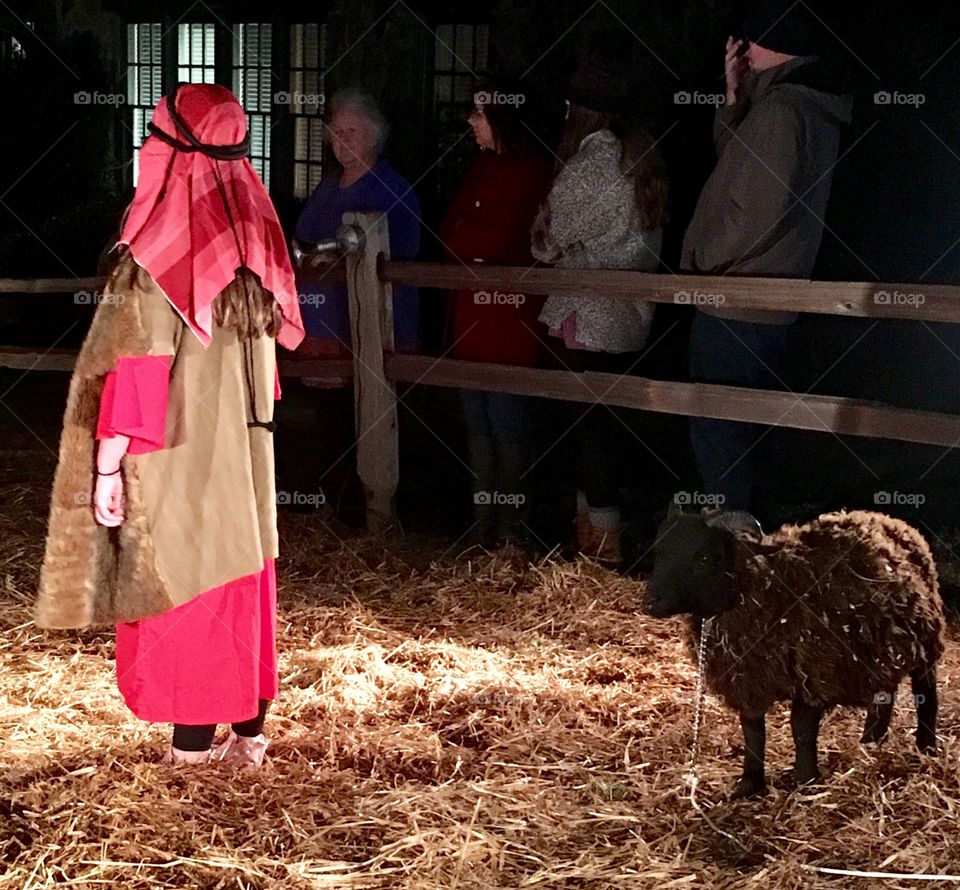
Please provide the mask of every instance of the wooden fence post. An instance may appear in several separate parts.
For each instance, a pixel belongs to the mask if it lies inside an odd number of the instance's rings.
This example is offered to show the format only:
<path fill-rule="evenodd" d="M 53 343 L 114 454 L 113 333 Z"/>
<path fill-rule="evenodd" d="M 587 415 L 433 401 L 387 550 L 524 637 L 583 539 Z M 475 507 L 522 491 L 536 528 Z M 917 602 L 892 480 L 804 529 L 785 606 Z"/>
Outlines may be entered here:
<path fill-rule="evenodd" d="M 386 376 L 384 369 L 384 352 L 392 353 L 394 346 L 392 284 L 380 280 L 378 273 L 379 256 L 389 259 L 389 234 L 385 214 L 344 213 L 343 222 L 360 226 L 366 234 L 366 245 L 362 253 L 347 257 L 347 283 L 354 368 L 354 391 L 357 469 L 364 490 L 367 526 L 370 531 L 383 531 L 394 522 L 394 499 L 399 479 L 399 458 L 396 387 Z"/>

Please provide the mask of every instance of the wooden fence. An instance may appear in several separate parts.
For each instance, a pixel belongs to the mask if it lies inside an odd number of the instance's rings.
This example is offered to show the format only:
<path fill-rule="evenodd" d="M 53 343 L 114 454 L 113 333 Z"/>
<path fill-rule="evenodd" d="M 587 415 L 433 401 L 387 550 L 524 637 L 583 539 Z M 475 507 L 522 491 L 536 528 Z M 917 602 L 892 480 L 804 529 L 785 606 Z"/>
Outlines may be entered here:
<path fill-rule="evenodd" d="M 282 376 L 354 378 L 358 471 L 366 493 L 368 524 L 378 527 L 391 521 L 399 474 L 396 383 L 495 391 L 685 415 L 950 447 L 960 445 L 960 415 L 896 408 L 879 403 L 847 398 L 696 383 L 669 382 L 638 377 L 471 363 L 436 357 L 396 354 L 393 348 L 392 284 L 509 293 L 589 295 L 612 299 L 644 298 L 654 302 L 699 304 L 721 300 L 726 309 L 772 309 L 845 316 L 960 323 L 960 287 L 895 283 L 830 282 L 783 279 L 662 275 L 608 270 L 571 270 L 391 261 L 386 220 L 375 214 L 346 214 L 343 222 L 359 226 L 367 236 L 364 251 L 345 259 L 353 354 L 353 360 L 332 362 L 320 359 L 281 361 Z M 0 366 L 26 369 L 69 370 L 75 353 L 0 347 Z M 0 280 L 0 293 L 94 292 L 100 280 L 51 279 L 26 281 Z"/>

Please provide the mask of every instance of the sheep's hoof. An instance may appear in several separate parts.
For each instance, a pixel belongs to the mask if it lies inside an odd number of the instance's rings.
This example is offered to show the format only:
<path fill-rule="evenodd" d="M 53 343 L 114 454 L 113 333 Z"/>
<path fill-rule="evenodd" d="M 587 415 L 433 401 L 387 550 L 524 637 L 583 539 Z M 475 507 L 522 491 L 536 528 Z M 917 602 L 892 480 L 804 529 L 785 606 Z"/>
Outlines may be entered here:
<path fill-rule="evenodd" d="M 767 792 L 767 788 L 764 775 L 743 775 L 737 782 L 730 798 L 734 800 L 761 796 Z"/>
<path fill-rule="evenodd" d="M 886 737 L 889 726 L 889 719 L 871 710 L 868 714 L 860 740 L 860 744 L 876 743 L 880 742 Z"/>
<path fill-rule="evenodd" d="M 798 788 L 807 788 L 822 784 L 822 777 L 818 769 L 808 770 L 802 770 L 795 767 L 793 771 L 793 778 L 795 783 Z"/>
<path fill-rule="evenodd" d="M 921 731 L 917 731 L 916 740 L 917 747 L 922 753 L 929 754 L 935 754 L 937 751 L 937 741 L 935 732 Z"/>

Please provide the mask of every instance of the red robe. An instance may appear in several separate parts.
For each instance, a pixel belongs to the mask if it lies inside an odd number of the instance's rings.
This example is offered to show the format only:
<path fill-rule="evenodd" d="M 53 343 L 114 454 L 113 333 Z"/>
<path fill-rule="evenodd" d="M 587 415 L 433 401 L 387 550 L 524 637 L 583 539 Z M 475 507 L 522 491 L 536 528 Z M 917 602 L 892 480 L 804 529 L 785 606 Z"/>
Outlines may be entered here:
<path fill-rule="evenodd" d="M 118 686 L 127 704 L 136 716 L 148 721 L 189 724 L 234 723 L 255 717 L 260 699 L 274 700 L 278 690 L 276 638 L 276 579 L 274 559 L 266 559 L 262 570 L 221 585 L 162 615 L 116 625 L 116 665 Z M 97 439 L 119 434 L 130 436 L 129 453 L 136 454 L 163 448 L 169 378 L 169 356 L 121 357 L 116 370 L 107 375 L 101 400 Z M 274 392 L 279 399 L 279 379 Z"/>

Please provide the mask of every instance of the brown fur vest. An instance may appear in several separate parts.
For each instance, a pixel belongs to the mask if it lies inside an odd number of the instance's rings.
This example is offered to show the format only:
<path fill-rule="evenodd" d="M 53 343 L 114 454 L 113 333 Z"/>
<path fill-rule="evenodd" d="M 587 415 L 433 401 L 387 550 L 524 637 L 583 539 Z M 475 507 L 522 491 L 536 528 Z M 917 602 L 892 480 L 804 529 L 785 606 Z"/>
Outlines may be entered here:
<path fill-rule="evenodd" d="M 135 461 L 123 458 L 127 517 L 120 526 L 112 530 L 96 523 L 92 506 L 97 442 L 95 436 L 102 390 L 107 373 L 114 369 L 120 356 L 149 355 L 151 346 L 141 323 L 139 290 L 131 285 L 137 269 L 123 263 L 108 281 L 76 364 L 69 391 L 50 508 L 47 542 L 35 615 L 38 626 L 52 628 L 76 628 L 136 619 L 165 612 L 174 606 L 158 574 Z"/>

